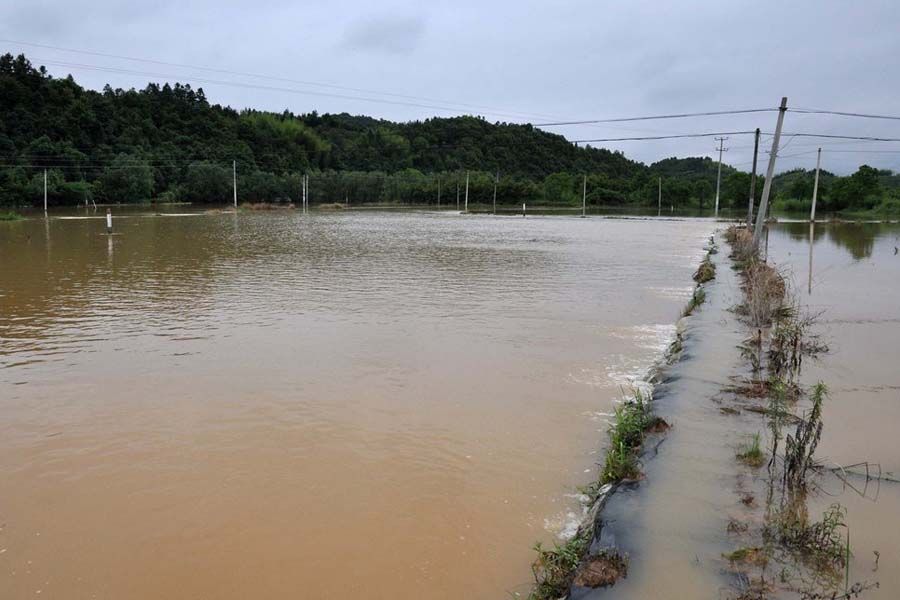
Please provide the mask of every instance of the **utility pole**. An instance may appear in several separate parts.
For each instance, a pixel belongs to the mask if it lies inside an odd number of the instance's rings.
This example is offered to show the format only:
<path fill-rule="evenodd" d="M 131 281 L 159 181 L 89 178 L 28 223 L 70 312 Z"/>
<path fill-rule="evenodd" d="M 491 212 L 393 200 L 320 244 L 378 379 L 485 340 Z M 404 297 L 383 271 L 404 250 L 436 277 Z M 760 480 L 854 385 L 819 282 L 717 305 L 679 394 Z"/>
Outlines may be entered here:
<path fill-rule="evenodd" d="M 661 177 L 659 177 L 658 180 L 658 216 L 661 216 Z"/>
<path fill-rule="evenodd" d="M 752 165 L 751 180 L 749 199 L 747 225 L 748 229 L 752 226 L 753 210 L 755 199 L 755 191 L 757 176 L 757 162 L 760 134 L 760 130 L 758 127 L 755 131 L 755 139 Z"/>
<path fill-rule="evenodd" d="M 466 175 L 465 198 L 465 205 L 464 212 L 468 213 L 468 207 L 469 185 L 469 173 L 467 170 Z"/>
<path fill-rule="evenodd" d="M 812 201 L 810 221 L 812 224 L 815 220 L 816 205 L 817 199 L 817 195 L 819 180 L 820 169 L 821 151 L 819 147 L 817 155 L 817 160 Z"/>
<path fill-rule="evenodd" d="M 47 171 L 45 168 L 43 174 L 44 175 L 43 188 L 44 211 L 46 216 L 48 211 L 47 192 Z"/>
<path fill-rule="evenodd" d="M 728 149 L 723 148 L 723 142 L 729 138 L 726 137 L 716 137 L 715 140 L 719 142 L 719 149 L 718 147 L 719 155 L 718 168 L 715 203 L 715 216 L 718 217 L 720 198 L 721 171 L 722 161 L 722 153 Z"/>
<path fill-rule="evenodd" d="M 236 171 L 236 160 L 233 160 L 233 184 L 234 206 L 236 210 L 238 205 L 237 202 L 237 194 Z"/>
<path fill-rule="evenodd" d="M 767 209 L 769 196 L 771 191 L 772 182 L 784 118 L 787 108 L 787 97 L 783 97 L 780 106 L 769 159 L 759 210 L 757 215 L 753 238 L 753 244 L 754 248 L 758 248 Z"/>
<path fill-rule="evenodd" d="M 582 214 L 582 218 L 586 218 L 586 175 L 584 175 L 583 180 L 583 199 Z"/>
<path fill-rule="evenodd" d="M 494 184 L 493 197 L 493 214 L 496 215 L 496 207 L 497 189 L 499 178 L 499 171 L 497 171 Z"/>

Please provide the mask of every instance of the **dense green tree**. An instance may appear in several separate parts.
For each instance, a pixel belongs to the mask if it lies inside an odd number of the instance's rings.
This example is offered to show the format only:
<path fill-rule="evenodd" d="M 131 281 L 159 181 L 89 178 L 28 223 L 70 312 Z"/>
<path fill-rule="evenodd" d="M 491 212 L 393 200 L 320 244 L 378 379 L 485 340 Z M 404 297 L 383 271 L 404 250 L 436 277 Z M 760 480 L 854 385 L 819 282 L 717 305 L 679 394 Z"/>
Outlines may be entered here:
<path fill-rule="evenodd" d="M 145 201 L 151 197 L 154 179 L 152 170 L 147 162 L 135 156 L 122 153 L 116 156 L 109 166 L 105 168 L 97 183 L 96 188 L 98 196 L 106 202 L 127 203 L 132 203 Z"/>

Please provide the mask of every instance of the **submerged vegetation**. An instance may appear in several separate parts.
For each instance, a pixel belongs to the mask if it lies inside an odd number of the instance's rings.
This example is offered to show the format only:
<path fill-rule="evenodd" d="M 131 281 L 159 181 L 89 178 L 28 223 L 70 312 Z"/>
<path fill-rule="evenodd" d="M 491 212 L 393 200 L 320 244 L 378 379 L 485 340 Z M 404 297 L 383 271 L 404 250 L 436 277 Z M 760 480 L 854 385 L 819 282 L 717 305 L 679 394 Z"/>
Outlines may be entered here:
<path fill-rule="evenodd" d="M 16 212 L 12 211 L 0 211 L 0 221 L 15 221 L 23 219 L 21 215 Z"/>
<path fill-rule="evenodd" d="M 750 441 L 741 452 L 736 455 L 739 460 L 751 467 L 761 467 L 765 462 L 765 458 L 760 443 L 760 434 L 756 433 L 752 437 Z"/>
<path fill-rule="evenodd" d="M 769 447 L 765 450 L 760 432 L 737 455 L 737 459 L 754 468 L 767 464 L 765 515 L 763 525 L 756 533 L 762 543 L 756 546 L 740 548 L 724 556 L 736 570 L 745 574 L 737 598 L 763 600 L 781 591 L 797 594 L 802 598 L 851 598 L 878 584 L 850 583 L 849 564 L 849 530 L 845 524 L 846 509 L 837 503 L 829 506 L 818 521 L 809 518 L 808 501 L 814 490 L 813 479 L 821 471 L 814 454 L 823 433 L 822 409 L 828 393 L 826 385 L 820 381 L 807 391 L 798 383 L 803 359 L 828 350 L 811 331 L 816 315 L 804 315 L 796 301 L 792 300 L 785 277 L 760 257 L 753 246 L 750 231 L 740 227 L 731 227 L 726 233 L 734 261 L 741 274 L 744 299 L 737 311 L 754 333 L 741 347 L 742 355 L 750 362 L 753 378 L 745 384 L 731 387 L 726 390 L 744 398 L 767 399 L 769 403 L 758 412 L 766 417 Z M 728 522 L 727 531 L 747 532 L 750 526 L 732 521 Z M 801 416 L 795 413 L 795 407 L 801 400 L 810 407 Z M 771 564 L 777 565 L 778 573 L 766 579 Z"/>

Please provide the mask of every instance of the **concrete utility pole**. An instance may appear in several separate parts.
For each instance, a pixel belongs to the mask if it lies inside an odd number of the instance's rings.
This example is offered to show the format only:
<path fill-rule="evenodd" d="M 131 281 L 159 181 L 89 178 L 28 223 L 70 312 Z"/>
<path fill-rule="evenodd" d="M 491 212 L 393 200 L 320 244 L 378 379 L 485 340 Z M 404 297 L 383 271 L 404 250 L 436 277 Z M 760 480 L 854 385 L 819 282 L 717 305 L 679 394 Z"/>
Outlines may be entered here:
<path fill-rule="evenodd" d="M 499 178 L 499 172 L 498 170 L 495 178 L 493 194 L 493 214 L 496 215 L 496 207 L 497 189 Z"/>
<path fill-rule="evenodd" d="M 583 179 L 583 196 L 582 217 L 586 217 L 586 174 Z"/>
<path fill-rule="evenodd" d="M 820 169 L 821 153 L 821 148 L 819 148 L 817 155 L 817 160 L 813 191 L 811 212 L 810 221 L 811 223 L 815 221 L 815 216 L 817 199 L 817 195 L 819 180 Z"/>
<path fill-rule="evenodd" d="M 718 168 L 715 203 L 715 216 L 718 217 L 720 198 L 721 173 L 722 159 L 722 153 L 727 150 L 723 146 L 724 141 L 728 139 L 727 137 L 713 138 L 719 142 L 719 147 L 718 149 L 719 153 Z"/>
<path fill-rule="evenodd" d="M 661 216 L 661 177 L 659 177 L 658 180 L 658 216 Z"/>
<path fill-rule="evenodd" d="M 468 207 L 469 185 L 469 173 L 467 170 L 466 175 L 465 198 L 465 205 L 464 212 L 468 213 Z"/>
<path fill-rule="evenodd" d="M 758 127 L 755 131 L 755 139 L 752 165 L 751 180 L 749 199 L 747 225 L 748 228 L 752 226 L 753 210 L 755 199 L 755 191 L 757 176 L 757 163 L 760 134 L 760 130 Z"/>
<path fill-rule="evenodd" d="M 237 194 L 236 171 L 236 160 L 233 160 L 233 190 L 234 204 L 235 210 L 238 206 L 237 201 Z"/>
<path fill-rule="evenodd" d="M 47 171 L 45 168 L 43 174 L 44 175 L 43 188 L 44 211 L 46 216 L 48 211 L 47 192 Z"/>
<path fill-rule="evenodd" d="M 758 248 L 767 209 L 769 196 L 771 191 L 772 182 L 784 118 L 787 108 L 787 97 L 782 98 L 773 139 L 772 148 L 770 153 L 766 176 L 759 210 L 757 215 L 753 238 L 754 248 Z"/>

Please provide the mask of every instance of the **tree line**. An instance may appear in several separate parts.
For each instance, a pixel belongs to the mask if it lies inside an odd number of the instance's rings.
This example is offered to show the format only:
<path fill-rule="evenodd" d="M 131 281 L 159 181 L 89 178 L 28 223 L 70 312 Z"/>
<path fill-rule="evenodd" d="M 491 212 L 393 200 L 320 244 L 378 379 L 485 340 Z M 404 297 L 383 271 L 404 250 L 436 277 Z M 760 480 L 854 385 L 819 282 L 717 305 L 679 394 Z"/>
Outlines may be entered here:
<path fill-rule="evenodd" d="M 97 203 L 156 202 L 228 203 L 232 196 L 232 160 L 236 165 L 239 199 L 248 202 L 299 202 L 304 174 L 309 174 L 311 203 L 405 204 L 455 204 L 457 186 L 463 186 L 468 171 L 470 203 L 491 203 L 496 183 L 498 204 L 530 202 L 551 205 L 581 205 L 583 177 L 587 177 L 587 203 L 592 206 L 656 206 L 661 179 L 665 207 L 711 208 L 715 197 L 716 163 L 709 158 L 669 158 L 648 166 L 606 149 L 574 146 L 563 137 L 527 125 L 489 122 L 477 117 L 438 118 L 402 123 L 346 114 L 241 111 L 209 102 L 201 87 L 150 83 L 141 90 L 106 87 L 100 92 L 80 87 L 71 76 L 56 79 L 21 55 L 0 55 L 0 206 L 32 205 L 42 203 L 45 171 L 50 205 Z M 742 208 L 746 203 L 751 175 L 723 165 L 722 208 Z"/>

